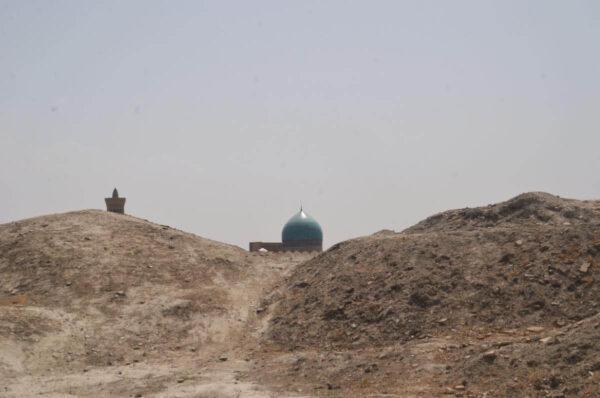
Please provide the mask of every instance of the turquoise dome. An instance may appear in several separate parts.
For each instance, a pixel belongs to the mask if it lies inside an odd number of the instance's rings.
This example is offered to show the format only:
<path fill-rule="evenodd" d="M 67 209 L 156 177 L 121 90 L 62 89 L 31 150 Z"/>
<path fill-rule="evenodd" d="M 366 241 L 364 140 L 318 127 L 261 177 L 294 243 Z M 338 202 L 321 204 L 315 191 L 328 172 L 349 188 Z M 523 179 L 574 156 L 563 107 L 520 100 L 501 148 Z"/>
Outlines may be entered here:
<path fill-rule="evenodd" d="M 323 238 L 323 233 L 321 227 L 315 219 L 308 215 L 301 209 L 298 213 L 293 216 L 289 220 L 284 226 L 282 232 L 282 242 L 284 243 L 292 241 L 298 241 L 309 240 L 322 242 Z"/>

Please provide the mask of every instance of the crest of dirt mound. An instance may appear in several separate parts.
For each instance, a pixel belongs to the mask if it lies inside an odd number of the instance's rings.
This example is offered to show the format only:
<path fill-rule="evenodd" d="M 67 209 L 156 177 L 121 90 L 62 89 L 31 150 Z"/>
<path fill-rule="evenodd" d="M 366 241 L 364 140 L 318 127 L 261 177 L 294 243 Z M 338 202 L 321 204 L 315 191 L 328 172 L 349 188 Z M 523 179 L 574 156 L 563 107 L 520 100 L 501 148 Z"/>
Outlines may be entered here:
<path fill-rule="evenodd" d="M 285 349 L 319 348 L 352 348 L 392 344 L 417 338 L 441 336 L 472 328 L 490 331 L 535 325 L 552 325 L 584 319 L 599 312 L 600 288 L 597 279 L 600 266 L 600 201 L 582 201 L 566 199 L 544 193 L 525 193 L 505 202 L 478 208 L 454 210 L 435 215 L 400 233 L 382 233 L 337 244 L 321 255 L 299 266 L 282 289 L 269 299 L 273 313 L 266 336 L 267 340 Z"/>
<path fill-rule="evenodd" d="M 17 294 L 26 293 L 32 303 L 53 301 L 65 305 L 76 305 L 87 300 L 126 295 L 129 291 L 146 284 L 186 287 L 191 284 L 204 286 L 215 285 L 219 279 L 234 279 L 249 259 L 248 253 L 239 248 L 206 239 L 165 226 L 155 224 L 138 218 L 93 210 L 85 210 L 36 218 L 0 225 L 0 271 L 3 276 L 1 288 L 7 293 Z"/>

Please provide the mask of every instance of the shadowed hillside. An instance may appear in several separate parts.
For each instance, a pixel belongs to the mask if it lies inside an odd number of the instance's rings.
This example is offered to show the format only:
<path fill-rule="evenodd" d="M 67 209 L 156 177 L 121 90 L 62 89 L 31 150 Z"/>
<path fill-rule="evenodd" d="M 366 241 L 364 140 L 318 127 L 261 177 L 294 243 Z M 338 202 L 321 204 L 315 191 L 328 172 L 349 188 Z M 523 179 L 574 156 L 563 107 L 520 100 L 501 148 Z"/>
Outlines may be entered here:
<path fill-rule="evenodd" d="M 401 233 L 385 232 L 340 243 L 321 255 L 297 267 L 284 288 L 267 300 L 273 309 L 266 340 L 283 351 L 383 349 L 413 342 L 449 337 L 484 338 L 509 331 L 552 330 L 593 316 L 600 311 L 600 286 L 597 281 L 600 264 L 600 202 L 569 200 L 543 193 L 527 193 L 505 202 L 480 208 L 453 210 L 433 216 Z M 598 354 L 597 345 L 590 353 Z"/>

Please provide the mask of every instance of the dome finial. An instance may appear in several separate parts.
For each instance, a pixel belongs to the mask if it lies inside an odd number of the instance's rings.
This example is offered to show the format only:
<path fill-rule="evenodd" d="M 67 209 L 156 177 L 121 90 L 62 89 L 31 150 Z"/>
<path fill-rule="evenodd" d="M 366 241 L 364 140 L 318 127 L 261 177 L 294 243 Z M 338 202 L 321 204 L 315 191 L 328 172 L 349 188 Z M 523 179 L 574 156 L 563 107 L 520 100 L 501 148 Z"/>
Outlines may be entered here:
<path fill-rule="evenodd" d="M 303 209 L 302 202 L 300 202 L 300 210 L 302 213 Z"/>
<path fill-rule="evenodd" d="M 117 198 L 119 197 L 118 194 L 117 188 L 114 188 L 112 195 L 112 198 Z"/>

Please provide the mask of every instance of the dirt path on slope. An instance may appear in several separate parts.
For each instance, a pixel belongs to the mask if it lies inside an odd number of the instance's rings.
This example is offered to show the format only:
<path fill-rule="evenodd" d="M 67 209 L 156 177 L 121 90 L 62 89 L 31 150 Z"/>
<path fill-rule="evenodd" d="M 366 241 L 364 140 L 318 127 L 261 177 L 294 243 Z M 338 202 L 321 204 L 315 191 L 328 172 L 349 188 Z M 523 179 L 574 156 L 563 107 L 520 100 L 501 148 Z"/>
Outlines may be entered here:
<path fill-rule="evenodd" d="M 43 328 L 44 323 L 53 322 L 58 325 L 55 332 L 26 340 L 11 339 L 2 334 L 0 338 L 0 370 L 4 376 L 0 382 L 0 397 L 26 397 L 30 396 L 63 397 L 205 397 L 223 398 L 236 397 L 258 398 L 290 396 L 297 397 L 304 395 L 295 393 L 270 392 L 269 388 L 252 381 L 249 375 L 262 324 L 257 315 L 262 298 L 274 288 L 297 262 L 304 260 L 306 256 L 264 254 L 253 266 L 255 274 L 226 287 L 229 293 L 226 312 L 212 314 L 205 320 L 206 330 L 199 332 L 206 343 L 195 346 L 178 346 L 175 335 L 170 350 L 142 352 L 133 357 L 125 358 L 125 363 L 108 365 L 87 366 L 82 369 L 71 369 L 68 361 L 62 362 L 56 359 L 81 349 L 79 339 L 93 338 L 86 334 L 104 320 L 88 313 L 79 317 L 60 308 L 29 306 L 21 300 L 7 300 L 0 308 L 0 319 L 14 319 L 20 322 L 29 322 L 29 329 Z M 113 350 L 118 355 L 122 342 L 116 341 Z M 165 292 L 165 296 L 174 297 L 176 293 Z M 102 325 L 105 331 L 109 325 Z"/>

